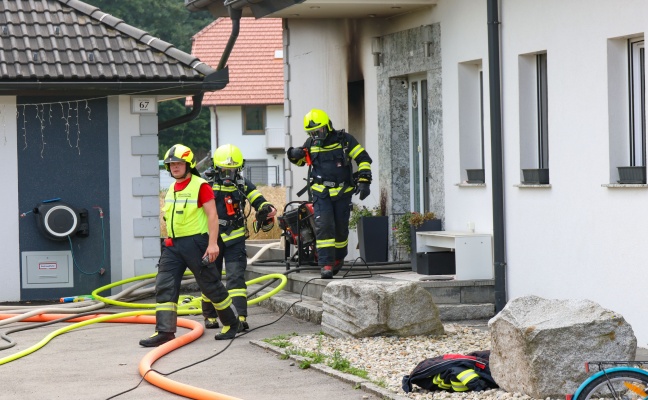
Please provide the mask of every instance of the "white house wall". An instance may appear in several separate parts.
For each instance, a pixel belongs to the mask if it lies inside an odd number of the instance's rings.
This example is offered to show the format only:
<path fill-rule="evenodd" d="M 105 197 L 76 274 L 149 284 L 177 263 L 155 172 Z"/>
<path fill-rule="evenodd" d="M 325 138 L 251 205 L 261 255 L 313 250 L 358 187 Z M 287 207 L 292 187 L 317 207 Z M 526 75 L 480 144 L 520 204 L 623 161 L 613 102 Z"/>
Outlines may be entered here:
<path fill-rule="evenodd" d="M 278 167 L 280 184 L 283 183 L 283 166 L 284 153 L 274 155 L 269 153 L 266 149 L 266 135 L 244 135 L 242 106 L 218 106 L 216 107 L 210 107 L 210 114 L 212 118 L 212 127 L 216 127 L 212 134 L 212 155 L 216 147 L 226 144 L 232 144 L 240 148 L 246 160 L 266 160 L 269 167 L 274 166 Z M 266 105 L 266 129 L 278 129 L 283 130 L 284 126 L 284 114 L 283 105 Z M 274 170 L 268 169 L 268 182 L 274 182 L 276 179 Z"/>
<path fill-rule="evenodd" d="M 492 233 L 492 225 L 491 158 L 489 104 L 486 11 L 486 1 L 461 0 L 439 1 L 433 9 L 432 17 L 434 22 L 440 22 L 441 34 L 442 92 L 444 165 L 445 211 L 445 230 L 467 230 L 469 223 L 477 232 Z M 459 72 L 460 64 L 482 64 L 484 79 L 484 144 L 485 186 L 457 185 L 463 182 L 460 158 L 460 124 L 462 116 L 459 111 Z"/>
<path fill-rule="evenodd" d="M 371 38 L 380 34 L 377 26 L 371 21 L 355 21 L 320 19 L 310 20 L 288 19 L 284 33 L 290 48 L 284 51 L 287 72 L 287 102 L 286 113 L 289 117 L 288 122 L 288 146 L 302 146 L 307 137 L 303 127 L 303 116 L 312 108 L 323 109 L 328 113 L 336 129 L 345 129 L 355 136 L 373 159 L 372 169 L 374 177 L 371 187 L 371 195 L 361 203 L 371 209 L 379 203 L 379 184 L 378 173 L 380 166 L 378 134 L 377 77 L 371 50 Z M 347 102 L 348 94 L 347 85 L 350 69 L 356 74 L 353 79 L 364 80 L 364 116 L 350 115 Z M 287 163 L 287 175 L 292 177 L 292 183 L 287 195 L 289 200 L 298 200 L 296 193 L 304 186 L 307 168 L 300 168 Z M 362 127 L 363 133 L 349 128 L 349 119 L 355 119 L 354 125 Z M 352 39 L 356 40 L 354 49 L 350 50 L 349 44 Z M 354 196 L 354 202 L 360 204 L 358 198 Z M 353 61 L 353 67 L 348 66 Z"/>
<path fill-rule="evenodd" d="M 648 32 L 648 3 L 641 1 L 621 1 L 611 2 L 584 0 L 559 1 L 505 0 L 502 4 L 502 50 L 503 114 L 506 208 L 508 299 L 533 293 L 548 298 L 588 298 L 622 314 L 632 326 L 641 346 L 648 344 L 648 320 L 642 306 L 648 298 L 645 293 L 648 226 L 648 190 L 644 188 L 608 188 L 601 185 L 613 183 L 616 178 L 610 174 L 619 165 L 610 165 L 610 118 L 619 116 L 608 113 L 608 102 L 621 102 L 625 100 L 609 98 L 608 89 L 608 43 L 610 39 Z M 519 97 L 518 65 L 520 55 L 545 51 L 548 55 L 549 160 L 551 188 L 536 189 L 513 187 L 520 182 Z"/>
<path fill-rule="evenodd" d="M 0 218 L 3 222 L 4 227 L 0 232 L 0 240 L 3 250 L 3 255 L 0 262 L 0 301 L 15 301 L 20 299 L 20 271 L 21 267 L 19 248 L 19 216 L 17 212 L 19 206 L 18 199 L 18 180 L 17 135 L 9 133 L 17 132 L 16 111 L 16 99 L 13 95 L 6 97 L 0 97 L 0 125 L 2 129 L 0 136 L 0 157 L 3 161 L 4 189 L 5 194 L 2 198 L 2 207 L 0 207 Z"/>

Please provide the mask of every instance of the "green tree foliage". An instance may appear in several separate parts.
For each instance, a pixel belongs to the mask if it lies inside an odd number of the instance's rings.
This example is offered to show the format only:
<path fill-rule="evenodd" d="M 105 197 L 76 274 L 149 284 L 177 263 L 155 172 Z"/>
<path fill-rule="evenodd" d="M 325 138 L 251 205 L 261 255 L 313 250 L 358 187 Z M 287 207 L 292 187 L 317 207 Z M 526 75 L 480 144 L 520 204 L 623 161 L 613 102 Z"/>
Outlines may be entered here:
<path fill-rule="evenodd" d="M 191 12 L 184 7 L 184 0 L 84 0 L 105 12 L 121 19 L 128 24 L 143 30 L 154 36 L 172 44 L 177 48 L 191 54 L 191 37 L 213 21 L 214 17 L 207 12 Z M 169 147 L 176 143 L 181 143 L 192 148 L 199 161 L 207 154 L 210 148 L 210 125 L 209 112 L 205 109 L 192 121 L 159 132 L 159 157 L 162 158 Z M 159 103 L 158 114 L 159 123 L 164 122 L 185 114 L 190 111 L 185 106 L 185 99 L 178 99 Z"/>

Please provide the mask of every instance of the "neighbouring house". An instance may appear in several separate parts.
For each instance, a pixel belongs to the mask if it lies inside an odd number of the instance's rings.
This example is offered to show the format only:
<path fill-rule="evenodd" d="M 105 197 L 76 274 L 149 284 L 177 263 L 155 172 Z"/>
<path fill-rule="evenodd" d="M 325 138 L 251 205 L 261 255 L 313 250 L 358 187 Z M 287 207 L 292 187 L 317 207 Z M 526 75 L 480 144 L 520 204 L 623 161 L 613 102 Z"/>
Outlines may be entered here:
<path fill-rule="evenodd" d="M 192 96 L 197 100 L 206 92 L 221 89 L 228 83 L 227 68 L 217 71 L 168 43 L 78 0 L 45 0 L 29 1 L 5 0 L 0 16 L 0 155 L 5 166 L 3 173 L 5 193 L 1 200 L 0 217 L 4 222 L 0 238 L 4 254 L 0 263 L 0 301 L 45 300 L 90 293 L 94 289 L 119 280 L 154 272 L 160 254 L 158 134 L 157 103 L 164 100 Z M 168 126 L 177 122 L 172 120 L 161 122 Z"/>
<path fill-rule="evenodd" d="M 493 235 L 495 283 L 499 291 L 499 309 L 507 299 L 533 294 L 549 298 L 588 298 L 623 315 L 632 326 L 641 346 L 648 346 L 648 320 L 642 307 L 646 299 L 644 278 L 648 247 L 643 245 L 648 234 L 648 186 L 645 179 L 646 153 L 645 33 L 648 29 L 648 3 L 630 0 L 608 2 L 597 0 L 443 0 L 359 1 L 309 0 L 268 15 L 284 18 L 285 103 L 287 146 L 303 142 L 301 119 L 310 107 L 326 109 L 336 124 L 358 136 L 374 159 L 371 204 L 377 204 L 379 188 L 389 191 L 389 214 L 430 210 L 441 216 L 446 231 L 466 231 L 470 228 Z M 285 173 L 292 201 L 306 171 L 288 166 Z M 485 180 L 469 178 L 468 170 L 485 170 Z M 214 15 L 223 15 L 216 2 L 204 1 Z"/>
<path fill-rule="evenodd" d="M 283 102 L 284 96 L 282 22 L 280 18 L 266 18 L 262 19 L 242 18 L 240 22 L 240 32 L 227 64 L 230 72 L 230 81 L 226 88 L 217 92 L 207 93 L 204 97 L 202 105 L 209 108 L 211 119 L 211 133 L 212 153 L 219 146 L 225 144 L 233 144 L 241 148 L 245 158 L 244 175 L 256 184 L 283 185 L 283 172 L 286 168 L 284 153 L 285 123 Z M 192 53 L 207 64 L 216 67 L 232 31 L 232 19 L 220 17 L 193 37 Z"/>

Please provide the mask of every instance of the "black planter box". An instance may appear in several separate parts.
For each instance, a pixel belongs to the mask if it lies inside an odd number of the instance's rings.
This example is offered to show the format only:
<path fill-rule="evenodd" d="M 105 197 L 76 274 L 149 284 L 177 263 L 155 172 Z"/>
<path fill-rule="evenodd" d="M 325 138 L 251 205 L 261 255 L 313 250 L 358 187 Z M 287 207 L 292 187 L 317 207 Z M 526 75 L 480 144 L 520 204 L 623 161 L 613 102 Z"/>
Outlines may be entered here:
<path fill-rule="evenodd" d="M 485 183 L 485 170 L 483 169 L 466 169 L 467 175 L 467 183 Z"/>
<path fill-rule="evenodd" d="M 447 252 L 438 252 L 420 253 L 416 254 L 416 263 L 417 267 L 416 272 L 423 275 L 452 275 L 456 274 L 455 261 L 455 252 L 445 251 Z"/>
<path fill-rule="evenodd" d="M 549 184 L 549 169 L 522 169 L 523 175 L 523 184 Z"/>
<path fill-rule="evenodd" d="M 360 254 L 366 263 L 375 262 L 386 262 L 388 259 L 388 248 L 389 222 L 387 216 L 380 216 L 376 217 L 362 217 L 358 220 L 357 229 Z"/>
<path fill-rule="evenodd" d="M 618 183 L 623 184 L 646 184 L 646 166 L 625 166 L 623 167 L 617 167 L 619 175 Z"/>
<path fill-rule="evenodd" d="M 417 246 L 416 232 L 425 231 L 442 231 L 441 219 L 434 219 L 425 221 L 418 227 L 410 226 L 410 234 L 411 252 L 412 256 L 411 257 L 412 271 L 417 272 L 417 259 L 415 255 Z"/>

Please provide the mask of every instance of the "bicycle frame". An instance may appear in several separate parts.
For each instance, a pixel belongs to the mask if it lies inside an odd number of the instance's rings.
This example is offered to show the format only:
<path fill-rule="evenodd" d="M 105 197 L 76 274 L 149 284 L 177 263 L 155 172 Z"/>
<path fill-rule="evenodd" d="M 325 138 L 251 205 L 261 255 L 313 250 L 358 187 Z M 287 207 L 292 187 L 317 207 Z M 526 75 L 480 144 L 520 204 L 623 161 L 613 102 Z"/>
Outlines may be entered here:
<path fill-rule="evenodd" d="M 632 365 L 642 366 L 648 364 L 646 361 L 634 362 L 630 361 L 626 362 L 590 362 L 585 364 L 589 372 L 589 365 L 593 364 L 598 366 L 599 372 L 591 376 L 583 382 L 572 396 L 567 396 L 567 400 L 578 400 L 584 389 L 589 383 L 598 378 L 614 372 L 634 372 L 646 376 L 648 380 L 648 371 L 647 371 L 638 367 L 629 366 Z M 614 365 L 627 365 L 610 368 L 602 368 L 603 364 Z M 648 400 L 648 395 L 643 399 Z"/>

